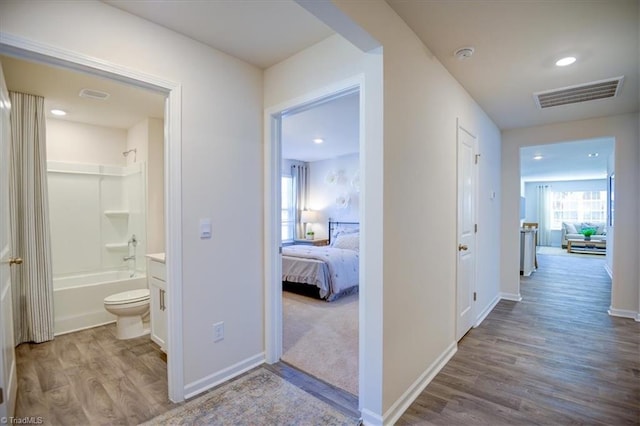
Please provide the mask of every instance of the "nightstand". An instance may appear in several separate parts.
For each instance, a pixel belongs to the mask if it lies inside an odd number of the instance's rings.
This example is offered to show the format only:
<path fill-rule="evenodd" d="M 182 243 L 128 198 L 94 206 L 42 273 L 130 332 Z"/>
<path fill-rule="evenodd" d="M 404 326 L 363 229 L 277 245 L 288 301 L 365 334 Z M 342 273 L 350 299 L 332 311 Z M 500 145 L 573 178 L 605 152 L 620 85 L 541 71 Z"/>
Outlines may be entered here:
<path fill-rule="evenodd" d="M 328 239 L 316 239 L 312 240 L 300 239 L 295 239 L 294 241 L 294 245 L 305 245 L 320 246 L 324 246 L 328 245 Z"/>

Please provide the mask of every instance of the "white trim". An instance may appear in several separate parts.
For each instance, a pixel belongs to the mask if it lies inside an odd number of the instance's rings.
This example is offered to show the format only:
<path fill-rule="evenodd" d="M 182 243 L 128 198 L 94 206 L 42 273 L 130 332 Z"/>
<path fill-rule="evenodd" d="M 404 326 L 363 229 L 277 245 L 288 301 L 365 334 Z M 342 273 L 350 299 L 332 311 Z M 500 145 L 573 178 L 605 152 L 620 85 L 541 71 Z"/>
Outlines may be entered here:
<path fill-rule="evenodd" d="M 640 312 L 629 310 L 616 309 L 610 306 L 607 312 L 611 316 L 619 317 L 624 318 L 629 318 L 633 319 L 637 321 L 640 321 Z"/>
<path fill-rule="evenodd" d="M 481 324 L 492 311 L 499 302 L 501 299 L 500 294 L 497 294 L 491 303 L 480 313 L 476 319 L 476 321 L 474 327 L 475 328 L 481 325 Z"/>
<path fill-rule="evenodd" d="M 185 387 L 185 398 L 188 399 L 204 392 L 220 384 L 228 381 L 242 374 L 243 373 L 261 365 L 265 362 L 265 353 L 260 353 L 235 364 L 227 368 L 191 383 L 187 384 Z"/>
<path fill-rule="evenodd" d="M 181 192 L 181 84 L 163 79 L 93 57 L 0 32 L 0 53 L 74 70 L 80 71 L 143 88 L 155 90 L 167 94 L 168 98 L 165 120 L 165 221 L 168 287 L 167 296 L 171 303 L 169 315 L 167 351 L 171 354 L 168 358 L 168 397 L 174 402 L 181 402 L 184 398 L 184 385 L 182 327 L 182 239 Z"/>
<path fill-rule="evenodd" d="M 609 276 L 612 281 L 613 279 L 613 272 L 608 264 L 608 263 L 605 262 L 604 268 L 605 270 Z"/>
<path fill-rule="evenodd" d="M 457 343 L 453 341 L 450 345 L 419 377 L 387 411 L 383 416 L 383 424 L 387 425 L 396 423 L 401 416 L 409 407 L 433 379 L 441 370 L 453 356 L 457 351 Z"/>
<path fill-rule="evenodd" d="M 361 416 L 362 424 L 366 426 L 374 426 L 383 425 L 383 419 L 381 416 L 374 413 L 369 410 L 365 409 L 361 409 Z"/>
<path fill-rule="evenodd" d="M 360 124 L 364 120 L 362 104 L 363 100 L 364 75 L 357 75 L 283 102 L 265 109 L 264 116 L 264 140 L 265 156 L 264 179 L 265 183 L 264 192 L 265 201 L 264 206 L 264 254 L 265 298 L 265 346 L 266 362 L 271 363 L 279 362 L 282 352 L 282 288 L 281 284 L 280 223 L 281 206 L 280 201 L 281 158 L 280 133 L 280 119 L 283 114 L 293 109 L 297 109 L 315 102 L 352 89 L 360 90 Z M 359 364 L 361 369 L 364 362 L 363 345 L 359 345 Z M 364 132 L 360 131 L 361 158 L 364 136 Z M 363 335 L 363 325 L 360 321 L 359 336 Z M 361 255 L 360 262 L 361 270 L 364 266 L 365 261 Z M 363 296 L 359 301 L 361 313 Z M 361 229 L 361 236 L 366 230 Z M 364 293 L 361 287 L 360 294 Z M 359 399 L 362 400 L 362 392 Z"/>
<path fill-rule="evenodd" d="M 522 301 L 522 296 L 518 293 L 511 293 L 501 292 L 499 295 L 501 299 L 519 302 Z"/>

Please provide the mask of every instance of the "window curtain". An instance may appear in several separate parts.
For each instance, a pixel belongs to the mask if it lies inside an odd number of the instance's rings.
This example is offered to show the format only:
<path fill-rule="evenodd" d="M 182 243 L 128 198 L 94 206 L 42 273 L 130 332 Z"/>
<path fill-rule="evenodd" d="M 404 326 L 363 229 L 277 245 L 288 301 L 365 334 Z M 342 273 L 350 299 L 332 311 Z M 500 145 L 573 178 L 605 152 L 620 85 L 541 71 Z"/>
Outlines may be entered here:
<path fill-rule="evenodd" d="M 309 190 L 309 173 L 307 165 L 292 165 L 292 174 L 294 181 L 295 230 L 295 238 L 300 239 L 305 239 L 305 232 L 304 225 L 301 221 L 301 212 L 307 209 L 307 202 Z"/>
<path fill-rule="evenodd" d="M 537 207 L 538 227 L 537 242 L 539 246 L 551 246 L 550 213 L 550 191 L 548 185 L 537 185 Z"/>
<path fill-rule="evenodd" d="M 42 342 L 54 339 L 52 262 L 48 210 L 48 199 L 46 165 L 46 152 L 44 98 L 32 95 L 14 92 L 10 92 L 11 110 L 11 130 L 12 134 L 10 152 L 10 215 L 11 241 L 14 252 L 23 259 L 22 265 L 11 268 L 15 341 L 16 345 L 25 342 Z"/>

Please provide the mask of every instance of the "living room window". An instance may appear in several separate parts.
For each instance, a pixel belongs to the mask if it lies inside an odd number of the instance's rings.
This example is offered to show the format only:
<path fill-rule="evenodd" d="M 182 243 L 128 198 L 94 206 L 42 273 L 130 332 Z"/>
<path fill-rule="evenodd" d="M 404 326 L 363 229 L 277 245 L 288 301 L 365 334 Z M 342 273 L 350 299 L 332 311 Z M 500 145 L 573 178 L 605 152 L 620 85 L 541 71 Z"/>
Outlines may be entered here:
<path fill-rule="evenodd" d="M 602 222 L 606 223 L 607 217 L 607 191 L 571 191 L 569 192 L 551 192 L 551 229 L 561 229 L 562 222 Z"/>
<path fill-rule="evenodd" d="M 283 242 L 293 241 L 295 229 L 295 221 L 293 181 L 293 176 L 282 176 L 281 185 L 281 200 L 282 204 L 281 219 L 281 238 Z"/>

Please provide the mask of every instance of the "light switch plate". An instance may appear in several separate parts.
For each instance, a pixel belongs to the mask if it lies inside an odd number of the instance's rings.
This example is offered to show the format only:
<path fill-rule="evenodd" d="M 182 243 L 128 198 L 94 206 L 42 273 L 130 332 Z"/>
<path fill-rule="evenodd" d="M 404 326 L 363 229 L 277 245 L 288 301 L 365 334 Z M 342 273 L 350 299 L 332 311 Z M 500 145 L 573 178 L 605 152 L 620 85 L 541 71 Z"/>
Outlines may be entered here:
<path fill-rule="evenodd" d="M 199 225 L 199 234 L 201 239 L 207 239 L 211 238 L 212 234 L 212 228 L 211 219 L 201 219 Z"/>

